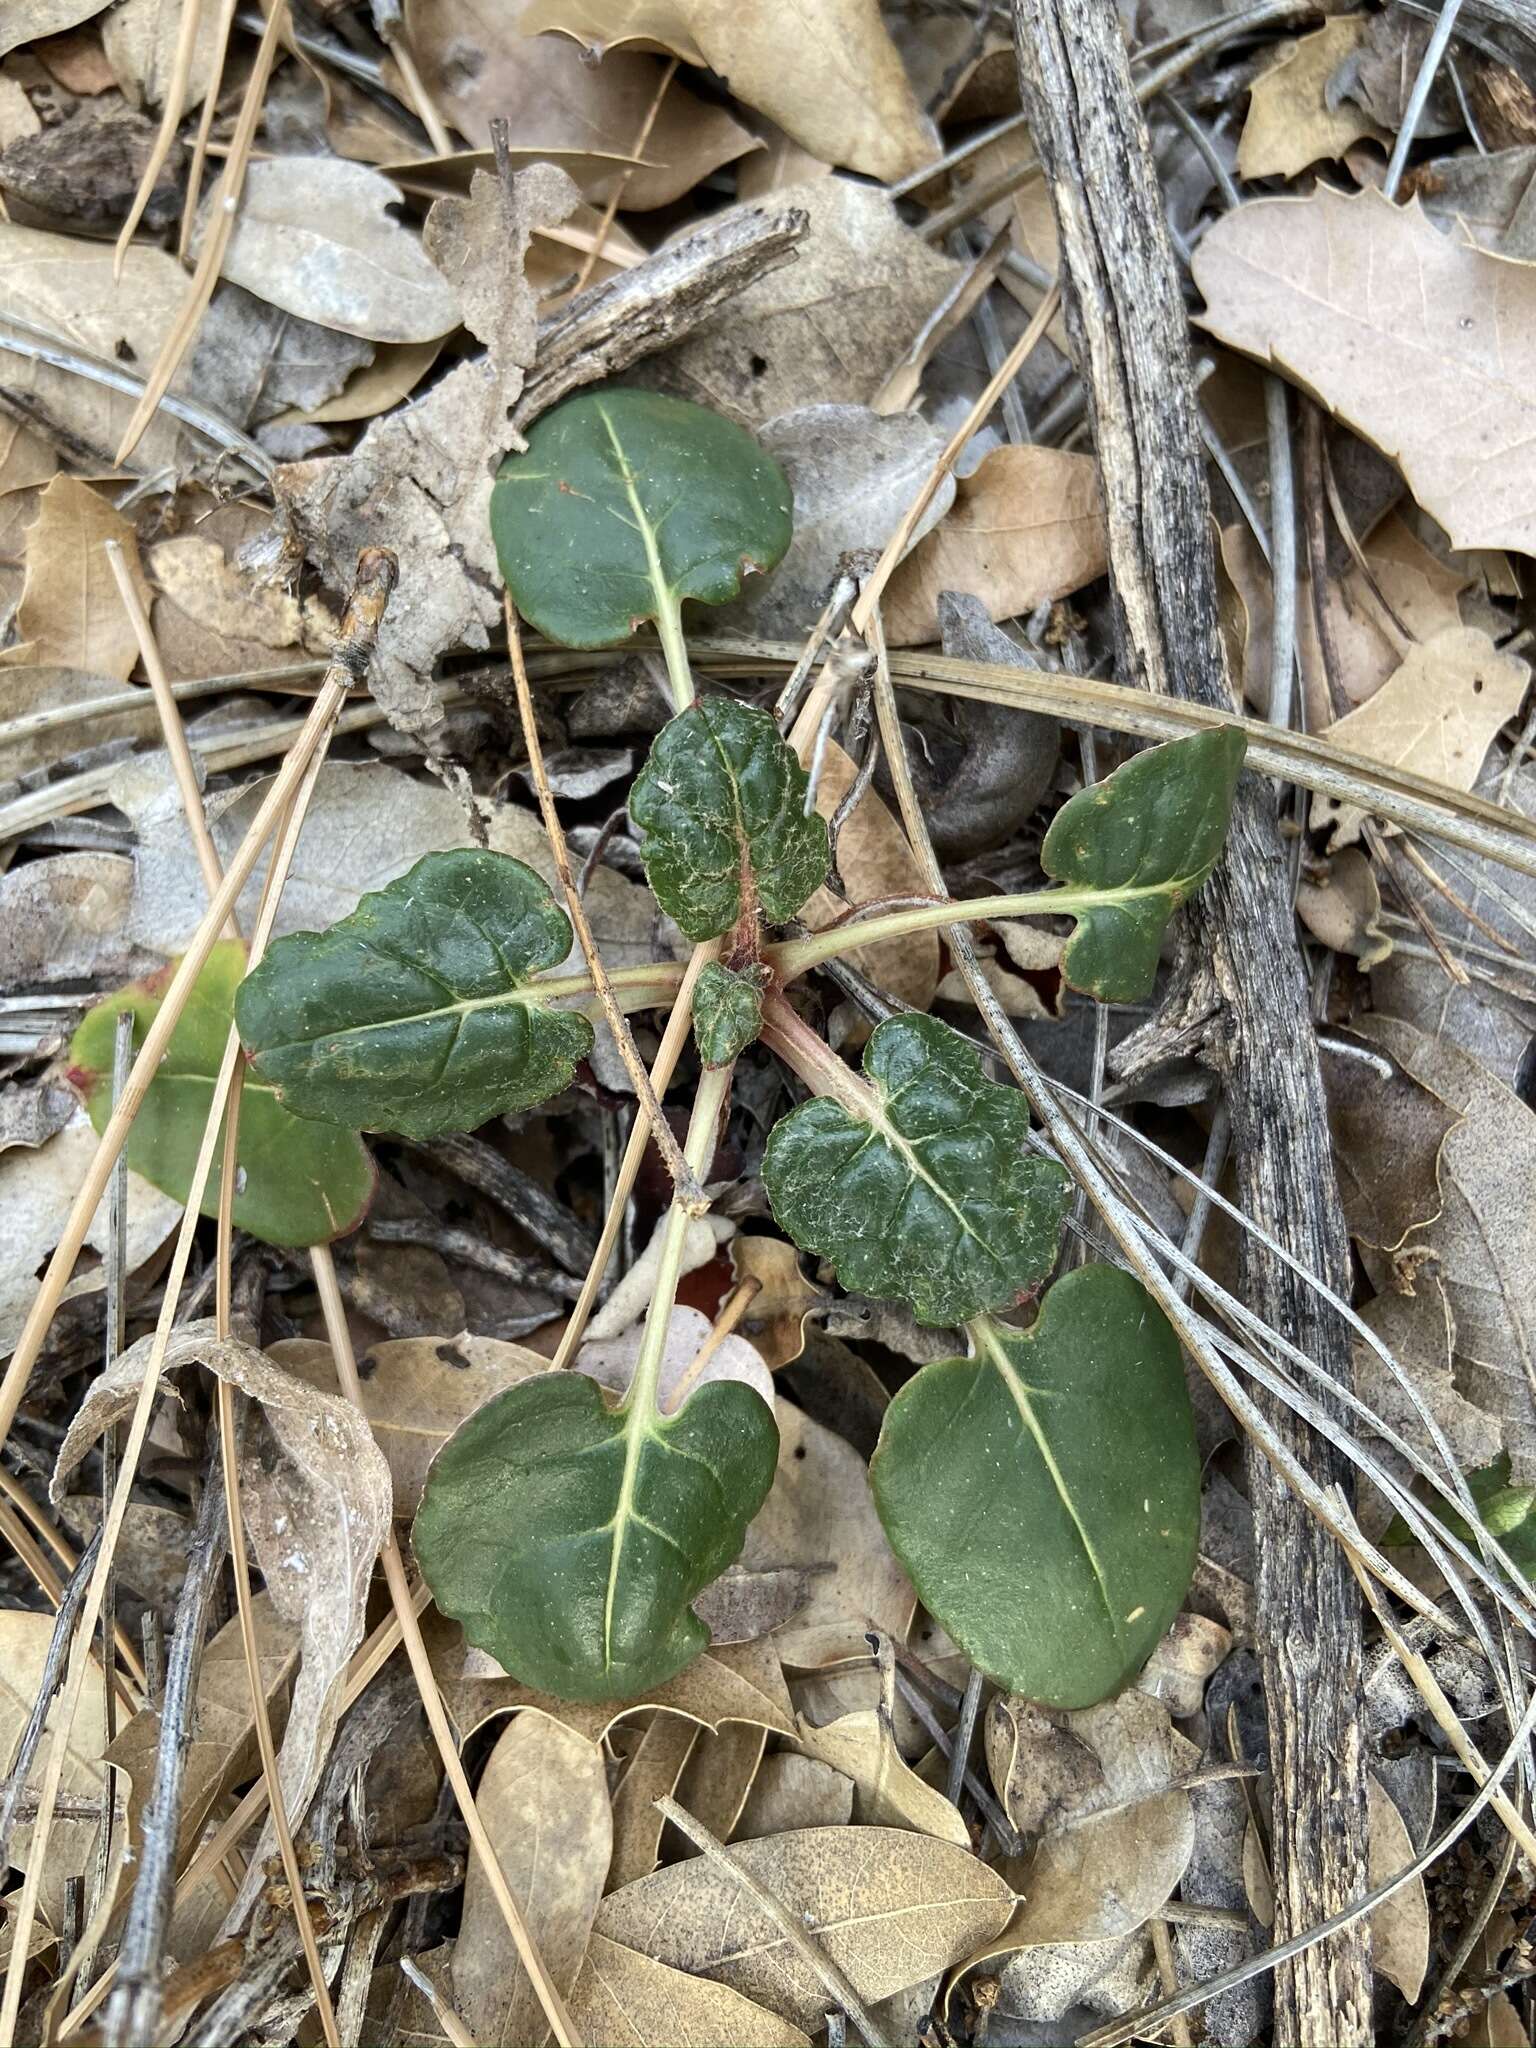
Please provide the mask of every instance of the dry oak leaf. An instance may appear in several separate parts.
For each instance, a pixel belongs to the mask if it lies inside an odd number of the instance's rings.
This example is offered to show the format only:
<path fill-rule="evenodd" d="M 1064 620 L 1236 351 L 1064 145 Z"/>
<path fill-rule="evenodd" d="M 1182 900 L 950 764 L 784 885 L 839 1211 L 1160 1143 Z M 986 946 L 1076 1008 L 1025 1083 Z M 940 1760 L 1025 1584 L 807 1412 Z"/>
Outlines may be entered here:
<path fill-rule="evenodd" d="M 1290 42 L 1250 89 L 1250 106 L 1239 143 L 1236 171 L 1243 180 L 1274 176 L 1290 178 L 1321 159 L 1337 159 L 1362 139 L 1387 140 L 1383 132 L 1360 106 L 1348 100 L 1337 100 L 1329 88 L 1335 74 L 1360 48 L 1370 19 L 1363 14 L 1334 16 L 1318 31 Z"/>
<path fill-rule="evenodd" d="M 612 1799 L 612 1855 L 603 1892 L 609 1893 L 652 1873 L 657 1865 L 665 1819 L 655 1806 L 657 1798 L 675 1795 L 679 1779 L 703 1733 L 697 1725 L 670 1714 L 654 1713 L 628 1759 Z"/>
<path fill-rule="evenodd" d="M 740 4 L 740 0 L 535 0 L 521 18 L 524 34 L 559 29 L 596 53 L 628 42 L 672 52 L 684 62 L 716 72 L 736 99 L 765 115 L 813 156 L 888 183 L 905 176 L 938 154 L 931 126 L 919 108 L 904 66 L 886 30 L 877 0 L 797 0 L 791 11 Z"/>
<path fill-rule="evenodd" d="M 1536 554 L 1536 473 L 1528 454 L 1536 429 L 1536 268 L 1496 258 L 1435 228 L 1416 201 L 1401 209 L 1370 189 L 1350 198 L 1321 185 L 1306 199 L 1260 200 L 1236 207 L 1217 220 L 1195 250 L 1192 275 L 1208 306 L 1199 321 L 1221 340 L 1280 369 L 1399 465 L 1418 503 L 1440 523 L 1456 548 L 1503 547 Z"/>
<path fill-rule="evenodd" d="M 613 1847 L 613 1829 L 603 1757 L 596 1744 L 541 1713 L 518 1714 L 493 1747 L 477 1789 L 476 1802 L 508 1886 L 521 1909 L 534 1946 L 562 1998 L 569 1995 L 579 1975 Z M 462 1922 L 451 1965 L 454 1999 L 476 2042 L 487 2048 L 524 2048 L 547 2037 L 543 2009 L 512 1942 L 482 1862 L 472 1851 L 466 1876 Z"/>
<path fill-rule="evenodd" d="M 101 11 L 105 0 L 10 0 L 0 17 L 0 57 L 32 41 L 54 36 L 72 28 Z"/>
<path fill-rule="evenodd" d="M 863 2000 L 878 2001 L 945 1969 L 1000 1933 L 1013 1909 L 1013 1893 L 998 1875 L 956 1845 L 895 1829 L 817 1827 L 737 1844 L 728 1853 L 804 1924 L 811 1938 L 844 1971 Z M 718 1980 L 805 2030 L 824 2024 L 827 1990 L 728 1871 L 700 1856 L 658 1871 L 604 1899 L 594 1931 L 681 1970 Z"/>
<path fill-rule="evenodd" d="M 108 539 L 118 541 L 142 602 L 148 603 L 149 592 L 139 565 L 134 525 L 101 496 L 73 476 L 58 474 L 48 483 L 40 499 L 37 518 L 27 534 L 26 578 L 15 623 L 29 664 L 58 664 L 120 681 L 126 680 L 138 659 L 137 642 L 102 546 Z"/>
<path fill-rule="evenodd" d="M 832 1767 L 852 1781 L 855 1793 L 855 1817 L 858 1823 L 904 1829 L 969 1848 L 972 1844 L 967 1823 L 951 1802 L 907 1765 L 896 1744 L 889 1717 L 878 1706 L 845 1714 L 821 1726 L 801 1715 L 798 1720 L 798 1742 L 808 1756 Z"/>
<path fill-rule="evenodd" d="M 717 2048 L 726 2041 L 734 2048 L 811 2048 L 807 2034 L 722 1984 L 674 1969 L 594 1932 L 578 1980 L 568 2004 L 569 2018 L 587 2048 Z"/>
<path fill-rule="evenodd" d="M 1346 751 L 1386 765 L 1407 769 L 1459 790 L 1470 790 L 1477 781 L 1489 749 L 1501 727 L 1518 712 L 1530 680 L 1530 666 L 1525 660 L 1499 652 L 1488 634 L 1478 627 L 1446 627 L 1430 640 L 1411 649 L 1389 681 L 1364 704 L 1327 728 L 1327 737 Z M 1330 853 L 1359 839 L 1367 813 L 1337 798 L 1314 795 L 1310 820 L 1315 830 L 1331 824 Z"/>
<path fill-rule="evenodd" d="M 921 644 L 939 639 L 938 598 L 943 591 L 970 592 L 984 604 L 991 620 L 1010 618 L 1079 589 L 1104 573 L 1107 561 L 1105 528 L 1094 457 L 1025 445 L 994 448 L 970 475 L 959 480 L 952 509 L 893 574 L 883 615 L 887 640 L 894 646 Z"/>
<path fill-rule="evenodd" d="M 733 1274 L 738 1284 L 755 1279 L 759 1288 L 743 1315 L 740 1326 L 771 1371 L 798 1359 L 805 1347 L 804 1325 L 807 1317 L 828 1303 L 828 1295 L 805 1278 L 797 1249 L 786 1241 L 761 1235 L 740 1234 L 731 1245 Z"/>
<path fill-rule="evenodd" d="M 12 1609 L 0 1614 L 0 1741 L 8 1758 L 13 1757 L 42 1685 L 55 1620 L 51 1614 Z M 65 1798 L 100 1799 L 107 1790 L 109 1775 L 101 1763 L 105 1685 L 99 1666 L 93 1661 L 86 1671 L 79 1706 L 65 1743 L 60 1792 Z M 94 1819 L 56 1818 L 50 1832 L 42 1879 L 41 1906 L 48 1920 L 57 1928 L 69 1879 L 83 1876 L 92 1866 L 97 1829 Z M 12 1864 L 19 1871 L 27 1868 L 34 1824 L 28 1819 L 17 1824 L 10 1844 Z M 30 1766 L 26 1785 L 36 1792 L 44 1769 L 41 1748 Z M 60 1737 L 58 1702 L 49 1715 L 49 1732 L 56 1741 Z"/>

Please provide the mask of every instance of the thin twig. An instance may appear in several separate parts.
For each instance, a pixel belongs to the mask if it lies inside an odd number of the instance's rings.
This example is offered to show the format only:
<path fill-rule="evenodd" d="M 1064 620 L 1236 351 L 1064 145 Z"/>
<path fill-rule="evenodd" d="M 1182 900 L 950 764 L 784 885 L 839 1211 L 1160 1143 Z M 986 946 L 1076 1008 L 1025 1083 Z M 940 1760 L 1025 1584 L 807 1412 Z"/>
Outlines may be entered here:
<path fill-rule="evenodd" d="M 683 1158 L 682 1150 L 663 1113 L 599 952 L 586 909 L 574 878 L 564 833 L 546 770 L 522 645 L 517 612 L 509 592 L 503 602 L 511 664 L 530 775 L 569 915 L 611 1033 L 679 1201 L 693 1217 L 707 1213 L 709 1203 Z"/>
<path fill-rule="evenodd" d="M 965 1687 L 960 1713 L 954 1730 L 946 1790 L 950 1803 L 958 1808 L 973 1744 L 985 1679 L 979 1668 L 973 1667 Z"/>
<path fill-rule="evenodd" d="M 213 121 L 216 113 L 238 0 L 220 0 L 220 10 L 207 92 L 204 98 L 188 171 L 187 187 L 177 245 L 178 260 L 186 262 L 194 228 Z"/>
<path fill-rule="evenodd" d="M 399 1967 L 406 1978 L 429 2005 L 446 2038 L 456 2048 L 475 2048 L 474 2038 L 452 2007 L 448 2005 L 437 1988 L 410 1957 L 401 1957 Z"/>
<path fill-rule="evenodd" d="M 20 1803 L 47 1721 L 51 1703 L 57 1690 L 99 1546 L 99 1529 L 83 1552 L 62 1590 L 41 1676 L 25 1723 L 8 1766 L 0 1812 L 0 1868 L 10 1865 L 12 1833 L 18 1817 Z"/>
<path fill-rule="evenodd" d="M 1407 101 L 1382 186 L 1383 196 L 1390 201 L 1395 200 L 1400 181 L 1437 73 L 1453 36 L 1463 0 L 1442 0 L 1439 16 L 1425 49 Z"/>
<path fill-rule="evenodd" d="M 654 1802 L 658 1811 L 687 1837 L 713 1866 L 729 1875 L 778 1930 L 800 1960 L 826 1988 L 834 2002 L 858 2030 L 869 2048 L 893 2048 L 891 2043 L 842 1970 L 811 1937 L 799 1920 L 699 1821 L 670 1797 L 664 1796 Z"/>
<path fill-rule="evenodd" d="M 120 282 L 126 254 L 171 149 L 183 112 L 201 15 L 202 0 L 182 0 L 177 41 L 156 137 L 118 237 L 114 252 L 113 269 L 114 282 Z"/>

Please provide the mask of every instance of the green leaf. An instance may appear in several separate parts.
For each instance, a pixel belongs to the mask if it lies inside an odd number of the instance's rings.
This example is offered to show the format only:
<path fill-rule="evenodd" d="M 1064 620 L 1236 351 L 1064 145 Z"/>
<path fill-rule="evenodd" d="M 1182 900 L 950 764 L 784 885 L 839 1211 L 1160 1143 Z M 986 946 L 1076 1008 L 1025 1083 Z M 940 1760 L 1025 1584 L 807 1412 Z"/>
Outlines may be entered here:
<path fill-rule="evenodd" d="M 1118 1691 L 1135 1675 L 1178 1612 L 1195 1564 L 1200 1516 L 1200 1463 L 1179 1349 L 1172 1327 L 1135 1278 L 1117 1268 L 1091 1264 L 1066 1275 L 1046 1293 L 1034 1326 L 1021 1333 L 983 1317 L 973 1327 L 976 1355 L 930 1363 L 902 1388 L 888 1409 L 869 1475 L 882 1524 L 924 1604 L 986 1674 L 1009 1691 L 1058 1708 L 1087 1707 Z"/>
<path fill-rule="evenodd" d="M 357 1227 L 371 1199 L 377 1177 L 369 1151 L 356 1134 L 300 1121 L 280 1105 L 271 1086 L 249 1073 L 243 1085 L 238 1134 L 238 1172 L 233 1214 L 235 1225 L 276 1246 L 303 1246 L 328 1241 Z M 231 939 L 215 946 L 197 981 L 126 1141 L 126 1163 L 163 1192 L 186 1202 L 232 1021 L 235 993 L 245 969 L 245 948 Z M 88 1012 L 72 1040 L 70 1081 L 84 1094 L 93 1124 L 99 1133 L 110 1119 L 115 1017 L 124 1008 L 133 1012 L 135 1051 L 154 1020 L 173 968 L 118 992 Z M 201 1206 L 204 1215 L 217 1215 L 223 1142 L 221 1137 Z"/>
<path fill-rule="evenodd" d="M 540 876 L 517 860 L 489 851 L 465 850 L 430 854 L 327 931 L 279 938 L 239 990 L 235 1013 L 254 1071 L 301 1118 L 418 1138 L 474 1129 L 493 1116 L 541 1101 L 565 1087 L 594 1040 L 586 1017 L 552 1008 L 529 977 L 564 960 L 571 946 L 571 927 Z"/>
<path fill-rule="evenodd" d="M 832 1259 L 845 1289 L 907 1302 L 920 1322 L 944 1327 L 1025 1297 L 1047 1277 L 1055 1259 L 1067 1184 L 1062 1168 L 1026 1151 L 1030 1113 L 1021 1092 L 987 1082 L 973 1044 L 934 1018 L 912 1014 L 887 1020 L 873 1032 L 862 1059 L 879 1094 L 858 1114 L 830 1095 L 806 1102 L 781 1120 L 770 1136 L 761 1171 L 775 1217 L 801 1249 Z"/>
<path fill-rule="evenodd" d="M 741 1382 L 715 1381 L 699 1387 L 676 1416 L 643 1418 L 609 1406 L 595 1382 L 579 1372 L 552 1372 L 509 1388 L 475 1412 L 443 1447 L 431 1466 L 412 1536 L 416 1554 L 439 1608 L 462 1623 L 467 1637 L 527 1684 L 568 1699 L 622 1699 L 642 1694 L 673 1676 L 708 1644 L 708 1632 L 689 1605 L 739 1554 L 747 1527 L 773 1481 L 779 1436 L 772 1414 L 759 1395 Z M 635 1458 L 626 1459 L 630 1429 L 638 1432 Z"/>
<path fill-rule="evenodd" d="M 692 1001 L 692 1021 L 700 1056 L 707 1068 L 725 1067 L 758 1038 L 761 1029 L 763 994 L 772 976 L 760 963 L 736 972 L 716 962 L 708 962 L 699 973 Z"/>
<path fill-rule="evenodd" d="M 1536 1581 L 1536 1490 L 1510 1483 L 1511 1460 L 1506 1452 L 1492 1464 L 1464 1475 L 1481 1521 L 1528 1580 Z M 1425 1504 L 1454 1535 L 1475 1548 L 1475 1540 L 1465 1518 L 1439 1496 L 1426 1494 Z M 1392 1546 L 1405 1545 L 1418 1541 L 1401 1515 L 1394 1517 L 1383 1540 Z"/>
<path fill-rule="evenodd" d="M 1079 921 L 1062 960 L 1069 985 L 1104 1001 L 1142 1000 L 1153 989 L 1163 934 L 1174 912 L 1202 885 L 1220 859 L 1246 743 L 1239 729 L 1223 726 L 1141 752 L 1100 783 L 1080 791 L 1055 815 L 1040 854 L 1046 873 L 1073 888 L 1114 891 L 1116 899 L 1073 912 Z"/>
<path fill-rule="evenodd" d="M 829 862 L 828 828 L 822 816 L 804 813 L 808 777 L 767 712 L 721 695 L 699 701 L 663 727 L 633 785 L 629 805 L 653 893 L 687 936 L 698 943 L 731 929 L 745 910 L 757 908 L 773 923 L 793 916 L 826 878 Z"/>
<path fill-rule="evenodd" d="M 501 573 L 521 613 L 547 637 L 581 649 L 622 643 L 648 620 L 675 627 L 683 598 L 721 605 L 739 594 L 743 573 L 773 568 L 790 544 L 792 496 L 779 465 L 742 429 L 707 409 L 677 398 L 638 390 L 606 389 L 573 397 L 541 418 L 529 432 L 527 450 L 504 461 L 492 492 L 490 517 Z"/>

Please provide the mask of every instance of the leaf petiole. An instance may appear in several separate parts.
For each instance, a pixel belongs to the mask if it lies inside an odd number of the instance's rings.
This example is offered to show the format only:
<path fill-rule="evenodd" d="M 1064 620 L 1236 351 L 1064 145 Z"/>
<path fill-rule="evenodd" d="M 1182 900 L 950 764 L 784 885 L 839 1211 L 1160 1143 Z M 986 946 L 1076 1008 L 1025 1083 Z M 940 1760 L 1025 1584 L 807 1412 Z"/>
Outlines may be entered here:
<path fill-rule="evenodd" d="M 856 912 L 835 926 L 764 949 L 764 958 L 786 985 L 825 961 L 863 946 L 937 928 L 976 920 L 1076 914 L 1086 908 L 1125 903 L 1167 893 L 1166 885 L 1110 890 L 1053 889 L 973 899 L 949 899 L 860 920 Z"/>

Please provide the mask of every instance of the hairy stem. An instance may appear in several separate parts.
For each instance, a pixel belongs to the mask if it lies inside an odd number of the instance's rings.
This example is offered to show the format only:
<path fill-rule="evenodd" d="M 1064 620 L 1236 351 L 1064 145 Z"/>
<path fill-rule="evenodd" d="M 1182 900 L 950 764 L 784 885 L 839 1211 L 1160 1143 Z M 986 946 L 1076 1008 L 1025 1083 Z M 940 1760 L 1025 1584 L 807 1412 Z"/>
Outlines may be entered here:
<path fill-rule="evenodd" d="M 656 621 L 657 630 L 667 666 L 669 682 L 676 710 L 680 715 L 692 705 L 696 696 L 681 618 L 681 601 L 669 595 L 659 610 Z M 648 551 L 653 550 L 654 542 L 646 534 Z"/>

